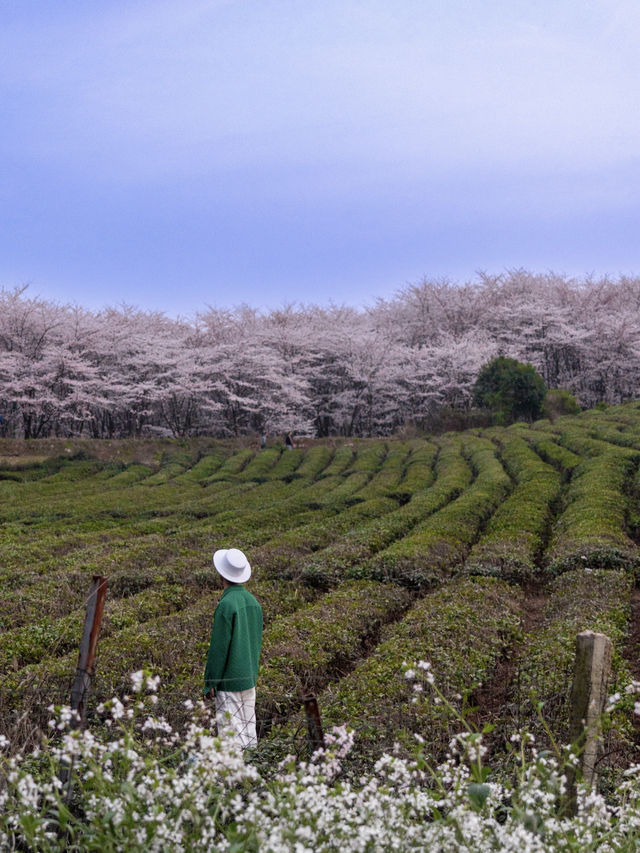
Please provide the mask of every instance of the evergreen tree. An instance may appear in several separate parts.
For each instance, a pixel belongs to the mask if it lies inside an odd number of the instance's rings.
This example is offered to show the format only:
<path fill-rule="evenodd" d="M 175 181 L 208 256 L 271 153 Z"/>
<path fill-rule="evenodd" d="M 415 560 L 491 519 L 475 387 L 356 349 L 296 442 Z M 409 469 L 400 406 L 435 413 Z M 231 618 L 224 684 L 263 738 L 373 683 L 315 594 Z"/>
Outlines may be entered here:
<path fill-rule="evenodd" d="M 541 414 L 546 391 L 545 383 L 532 365 L 520 362 L 515 359 L 500 356 L 493 359 L 482 367 L 473 388 L 473 396 L 475 404 L 493 410 L 497 423 L 506 423 L 521 419 L 533 420 Z"/>

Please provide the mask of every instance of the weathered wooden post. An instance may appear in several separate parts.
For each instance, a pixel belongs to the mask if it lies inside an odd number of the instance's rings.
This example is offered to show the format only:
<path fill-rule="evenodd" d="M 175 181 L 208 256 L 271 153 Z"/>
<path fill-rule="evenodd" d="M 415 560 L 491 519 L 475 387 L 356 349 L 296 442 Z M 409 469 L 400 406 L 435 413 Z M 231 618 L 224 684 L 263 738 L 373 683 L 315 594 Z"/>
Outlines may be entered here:
<path fill-rule="evenodd" d="M 91 683 L 91 679 L 95 671 L 95 663 L 98 637 L 104 609 L 108 580 L 103 576 L 93 576 L 92 583 L 87 603 L 83 634 L 80 646 L 78 664 L 73 686 L 71 692 L 70 707 L 78 713 L 73 724 L 77 727 L 83 725 L 86 717 L 86 700 Z"/>
<path fill-rule="evenodd" d="M 590 786 L 597 785 L 597 775 L 596 766 L 602 750 L 601 735 L 601 719 L 607 703 L 607 691 L 611 668 L 612 642 L 605 634 L 586 631 L 577 635 L 575 664 L 570 703 L 569 733 L 571 742 L 577 744 L 580 750 L 580 766 L 583 780 Z M 568 789 L 567 796 L 569 810 L 573 812 L 576 806 L 576 770 L 571 767 L 568 773 Z"/>
<path fill-rule="evenodd" d="M 309 743 L 313 751 L 324 747 L 325 745 L 318 703 L 316 697 L 312 695 L 304 696 L 303 701 L 307 724 Z"/>
<path fill-rule="evenodd" d="M 105 576 L 93 576 L 92 583 L 87 601 L 84 627 L 80 647 L 78 664 L 70 698 L 70 708 L 77 713 L 72 715 L 71 724 L 73 728 L 83 727 L 86 717 L 86 701 L 95 669 L 95 664 L 98 636 L 103 614 L 108 582 Z M 73 762 L 63 764 L 57 776 L 65 788 L 65 799 L 69 802 L 72 791 L 71 783 L 72 779 Z"/>

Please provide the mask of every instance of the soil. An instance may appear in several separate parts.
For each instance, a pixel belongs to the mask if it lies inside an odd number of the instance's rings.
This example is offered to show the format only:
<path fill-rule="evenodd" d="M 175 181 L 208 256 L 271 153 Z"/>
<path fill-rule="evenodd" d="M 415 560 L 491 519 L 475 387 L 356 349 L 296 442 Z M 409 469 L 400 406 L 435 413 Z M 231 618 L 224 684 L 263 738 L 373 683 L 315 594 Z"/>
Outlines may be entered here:
<path fill-rule="evenodd" d="M 490 759 L 492 752 L 504 751 L 504 739 L 507 733 L 513 730 L 513 720 L 518 714 L 514 693 L 517 689 L 520 648 L 517 642 L 506 650 L 495 668 L 492 678 L 475 691 L 473 699 L 476 708 L 468 717 L 469 724 L 477 731 L 481 731 L 485 724 L 492 724 L 495 729 L 483 740 L 488 750 L 486 759 Z M 547 600 L 538 587 L 533 586 L 525 590 L 521 628 L 523 635 L 532 632 L 542 623 L 544 607 Z M 640 596 L 638 603 L 640 621 Z"/>

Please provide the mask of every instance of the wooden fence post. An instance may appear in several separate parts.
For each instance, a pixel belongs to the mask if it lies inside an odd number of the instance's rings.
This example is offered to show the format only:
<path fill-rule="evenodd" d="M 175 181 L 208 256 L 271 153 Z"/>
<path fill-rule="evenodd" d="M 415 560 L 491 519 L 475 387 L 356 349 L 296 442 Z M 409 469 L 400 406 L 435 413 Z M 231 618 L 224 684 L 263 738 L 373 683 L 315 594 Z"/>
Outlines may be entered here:
<path fill-rule="evenodd" d="M 597 775 L 596 766 L 602 750 L 600 731 L 601 717 L 605 710 L 607 699 L 607 691 L 611 668 L 612 642 L 605 634 L 586 631 L 577 635 L 574 675 L 571 693 L 570 704 L 569 734 L 571 743 L 576 743 L 580 749 L 580 766 L 583 780 L 590 786 L 597 786 Z M 571 767 L 568 773 L 568 803 L 570 811 L 574 812 L 576 805 L 576 771 Z"/>
<path fill-rule="evenodd" d="M 312 695 L 307 695 L 303 700 L 307 724 L 309 743 L 313 752 L 318 749 L 324 748 L 325 744 L 318 704 L 316 697 Z"/>
<path fill-rule="evenodd" d="M 87 601 L 83 633 L 80 645 L 78 664 L 71 692 L 70 703 L 71 710 L 77 712 L 72 716 L 71 723 L 72 728 L 79 728 L 84 725 L 86 717 L 86 701 L 95 669 L 95 664 L 98 636 L 103 614 L 108 582 L 106 577 L 97 575 L 92 577 L 92 583 Z M 72 790 L 72 780 L 73 762 L 63 764 L 59 771 L 58 777 L 66 790 L 65 795 L 66 801 L 70 801 Z"/>
<path fill-rule="evenodd" d="M 86 700 L 91 684 L 91 679 L 95 672 L 95 664 L 98 636 L 103 614 L 108 582 L 106 577 L 97 575 L 93 579 L 87 603 L 84 628 L 80 646 L 78 664 L 72 689 L 70 703 L 72 710 L 77 711 L 76 726 L 83 726 L 86 716 Z"/>

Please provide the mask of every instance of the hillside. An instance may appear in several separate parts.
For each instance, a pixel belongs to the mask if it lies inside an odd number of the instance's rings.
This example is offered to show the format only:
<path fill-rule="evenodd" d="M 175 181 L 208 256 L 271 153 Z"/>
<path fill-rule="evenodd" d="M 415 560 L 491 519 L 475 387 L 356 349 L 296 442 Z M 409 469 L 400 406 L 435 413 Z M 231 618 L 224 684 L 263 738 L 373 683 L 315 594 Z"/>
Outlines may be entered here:
<path fill-rule="evenodd" d="M 475 706 L 473 721 L 498 723 L 491 745 L 496 754 L 507 748 L 501 737 L 516 723 L 539 727 L 534 705 L 539 700 L 556 736 L 566 735 L 566 708 L 575 633 L 588 628 L 605 631 L 614 641 L 614 677 L 621 682 L 638 671 L 636 574 L 639 566 L 640 404 L 633 403 L 556 420 L 444 435 L 433 439 L 318 442 L 290 451 L 275 445 L 264 450 L 205 439 L 147 442 L 4 441 L 0 446 L 1 541 L 0 580 L 0 722 L 2 733 L 32 741 L 46 724 L 48 703 L 65 699 L 75 669 L 86 595 L 92 573 L 108 575 L 109 594 L 99 646 L 90 722 L 97 702 L 128 690 L 130 673 L 145 666 L 161 674 L 160 708 L 172 721 L 184 717 L 184 700 L 198 699 L 213 610 L 219 595 L 210 552 L 234 544 L 246 550 L 255 568 L 252 590 L 263 603 L 266 626 L 258 705 L 263 747 L 279 750 L 298 744 L 300 695 L 311 690 L 318 696 L 325 724 L 347 722 L 357 731 L 355 756 L 358 762 L 418 730 L 434 756 L 441 755 L 455 724 L 435 705 L 412 705 L 410 684 L 402 676 L 402 662 L 430 661 L 438 684 L 455 706 Z"/>

